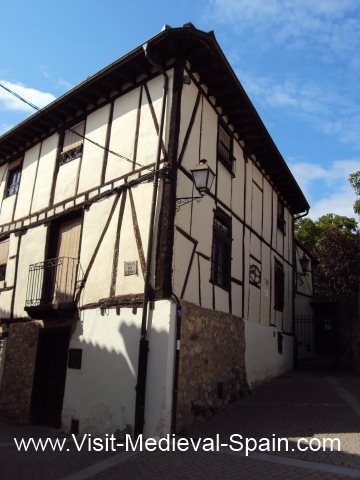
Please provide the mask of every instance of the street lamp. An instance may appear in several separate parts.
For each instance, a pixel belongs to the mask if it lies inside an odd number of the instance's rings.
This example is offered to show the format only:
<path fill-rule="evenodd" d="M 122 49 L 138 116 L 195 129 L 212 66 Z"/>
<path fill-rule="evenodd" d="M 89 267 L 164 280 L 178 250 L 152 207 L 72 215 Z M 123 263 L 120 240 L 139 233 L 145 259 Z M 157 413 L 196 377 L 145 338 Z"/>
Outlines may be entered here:
<path fill-rule="evenodd" d="M 195 200 L 199 201 L 206 195 L 210 192 L 213 182 L 215 178 L 215 174 L 209 166 L 206 159 L 202 159 L 197 167 L 191 170 L 191 173 L 194 185 L 200 196 L 183 197 L 177 198 L 176 203 L 176 210 L 179 211 L 182 206 Z"/>
<path fill-rule="evenodd" d="M 302 269 L 305 274 L 308 269 L 310 261 L 308 257 L 307 257 L 304 252 L 303 254 L 299 261 Z"/>

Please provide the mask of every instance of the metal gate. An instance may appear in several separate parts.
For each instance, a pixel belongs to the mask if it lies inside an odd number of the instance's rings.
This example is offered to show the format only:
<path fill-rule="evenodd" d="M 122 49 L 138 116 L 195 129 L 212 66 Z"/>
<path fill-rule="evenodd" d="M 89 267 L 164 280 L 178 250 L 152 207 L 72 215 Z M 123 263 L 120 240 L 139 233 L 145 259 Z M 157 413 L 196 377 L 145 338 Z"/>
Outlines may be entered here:
<path fill-rule="evenodd" d="M 299 315 L 295 317 L 295 358 L 297 362 L 302 361 L 310 360 L 314 359 L 315 349 L 315 337 L 314 318 L 310 315 Z"/>

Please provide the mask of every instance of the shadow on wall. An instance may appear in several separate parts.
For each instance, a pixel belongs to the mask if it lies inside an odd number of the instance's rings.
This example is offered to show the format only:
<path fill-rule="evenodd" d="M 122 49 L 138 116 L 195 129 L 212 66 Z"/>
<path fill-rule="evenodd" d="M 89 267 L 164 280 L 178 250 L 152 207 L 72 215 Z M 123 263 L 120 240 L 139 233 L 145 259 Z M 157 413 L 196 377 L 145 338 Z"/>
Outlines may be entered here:
<path fill-rule="evenodd" d="M 63 410 L 63 427 L 66 431 L 70 431 L 72 420 L 79 420 L 79 432 L 99 434 L 116 433 L 119 438 L 126 433 L 132 433 L 135 415 L 135 406 L 140 330 L 138 325 L 129 323 L 129 319 L 123 319 L 118 317 L 106 318 L 107 316 L 98 318 L 93 325 L 93 330 L 86 332 L 87 340 L 77 340 L 73 337 L 70 344 L 71 348 L 82 348 L 82 354 L 81 369 L 68 368 Z M 169 334 L 164 331 L 157 331 L 153 328 L 149 333 L 150 346 L 148 368 L 147 397 L 160 408 L 164 401 L 164 390 L 163 386 L 167 363 L 168 345 Z M 149 423 L 153 424 L 158 414 L 149 407 L 144 413 Z M 151 372 L 155 372 L 159 379 L 156 383 L 150 381 Z"/>

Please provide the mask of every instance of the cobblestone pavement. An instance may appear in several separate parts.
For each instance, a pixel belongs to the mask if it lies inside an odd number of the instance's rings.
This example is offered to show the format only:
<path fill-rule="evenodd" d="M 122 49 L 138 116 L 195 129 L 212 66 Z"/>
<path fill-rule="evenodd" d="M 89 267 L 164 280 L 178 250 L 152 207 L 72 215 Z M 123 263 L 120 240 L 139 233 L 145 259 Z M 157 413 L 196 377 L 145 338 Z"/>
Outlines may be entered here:
<path fill-rule="evenodd" d="M 263 480 L 269 478 L 276 480 L 289 478 L 303 480 L 360 478 L 360 377 L 344 374 L 315 374 L 300 372 L 293 372 L 274 379 L 255 389 L 253 393 L 230 405 L 209 420 L 199 421 L 187 437 L 218 437 L 221 443 L 228 443 L 231 434 L 240 434 L 244 438 L 287 438 L 291 450 L 267 453 L 257 451 L 246 457 L 243 452 L 235 452 L 226 447 L 217 452 L 159 452 L 113 453 L 76 451 L 70 440 L 66 443 L 71 451 L 57 452 L 17 452 L 12 437 L 64 438 L 65 434 L 51 430 L 30 426 L 0 425 L 0 478 L 6 480 L 30 479 L 43 480 L 113 480 L 118 479 L 131 480 L 144 479 L 154 480 L 171 478 L 184 480 L 203 479 L 236 479 Z M 341 452 L 331 452 L 328 448 L 319 452 L 300 451 L 296 448 L 299 438 L 305 439 L 301 445 L 313 438 L 340 438 Z"/>

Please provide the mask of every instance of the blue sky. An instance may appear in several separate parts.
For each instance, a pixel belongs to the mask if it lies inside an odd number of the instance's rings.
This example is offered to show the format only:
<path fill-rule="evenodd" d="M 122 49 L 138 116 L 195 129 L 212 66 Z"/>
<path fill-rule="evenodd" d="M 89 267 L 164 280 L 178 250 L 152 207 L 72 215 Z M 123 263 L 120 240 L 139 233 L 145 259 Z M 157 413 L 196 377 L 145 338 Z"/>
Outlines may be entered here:
<path fill-rule="evenodd" d="M 347 180 L 349 173 L 360 169 L 360 2 L 356 0 L 199 0 L 156 1 L 88 0 L 32 0 L 3 0 L 1 8 L 2 16 L 2 47 L 0 51 L 0 81 L 37 105 L 41 107 L 160 31 L 163 25 L 179 26 L 190 21 L 197 27 L 206 31 L 214 30 L 217 39 L 272 136 L 311 204 L 310 216 L 314 218 L 330 212 L 353 216 L 354 194 Z M 0 88 L 0 135 L 32 113 L 30 109 Z"/>

